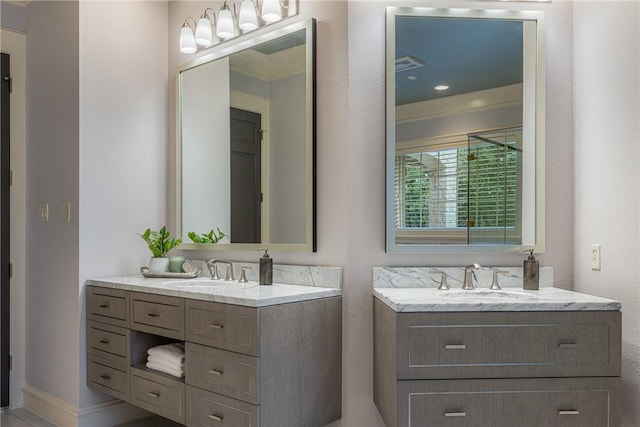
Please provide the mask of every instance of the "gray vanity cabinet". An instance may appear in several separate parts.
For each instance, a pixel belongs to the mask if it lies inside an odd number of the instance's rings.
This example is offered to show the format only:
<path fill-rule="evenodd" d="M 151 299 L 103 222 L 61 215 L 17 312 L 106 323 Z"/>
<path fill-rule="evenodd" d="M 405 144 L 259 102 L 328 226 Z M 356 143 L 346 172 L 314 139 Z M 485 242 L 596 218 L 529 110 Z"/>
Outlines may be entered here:
<path fill-rule="evenodd" d="M 614 426 L 619 425 L 621 338 L 620 311 L 514 312 L 443 312 L 397 313 L 374 297 L 374 402 L 388 427 L 413 426 Z"/>
<path fill-rule="evenodd" d="M 323 426 L 341 417 L 341 297 L 332 297 L 255 308 L 138 292 L 87 286 L 87 319 L 88 385 L 113 396 L 188 426 Z M 176 341 L 185 342 L 185 378 L 179 379 L 145 368 L 146 350 L 154 345 Z"/>

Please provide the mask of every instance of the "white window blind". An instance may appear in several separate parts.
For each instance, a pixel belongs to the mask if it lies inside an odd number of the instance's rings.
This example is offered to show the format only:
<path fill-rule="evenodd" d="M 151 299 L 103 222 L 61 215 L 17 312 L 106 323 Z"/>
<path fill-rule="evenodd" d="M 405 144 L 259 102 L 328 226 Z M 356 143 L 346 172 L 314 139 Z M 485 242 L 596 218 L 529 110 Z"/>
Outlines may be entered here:
<path fill-rule="evenodd" d="M 397 154 L 395 160 L 395 221 L 397 229 L 413 230 L 428 229 L 457 229 L 470 227 L 499 228 L 516 226 L 518 217 L 518 185 L 519 151 L 516 140 L 508 141 L 508 135 L 502 132 L 500 141 L 497 135 L 488 135 L 492 138 L 471 138 L 468 146 L 461 147 L 459 143 L 452 148 L 419 149 L 414 152 Z"/>

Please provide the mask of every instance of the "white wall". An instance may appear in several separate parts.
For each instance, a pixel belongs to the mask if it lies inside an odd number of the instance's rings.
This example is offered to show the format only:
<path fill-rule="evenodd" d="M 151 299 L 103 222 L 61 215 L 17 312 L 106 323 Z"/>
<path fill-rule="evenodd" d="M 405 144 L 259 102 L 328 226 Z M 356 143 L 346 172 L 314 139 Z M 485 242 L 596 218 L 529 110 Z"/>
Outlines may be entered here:
<path fill-rule="evenodd" d="M 80 310 L 78 294 L 78 271 L 79 267 L 77 205 L 79 196 L 79 177 L 78 158 L 79 138 L 78 129 L 79 119 L 78 2 L 32 2 L 27 8 L 28 35 L 27 40 L 27 143 L 26 160 L 27 180 L 26 253 L 27 257 L 26 272 L 26 384 L 67 402 L 77 403 L 79 378 L 78 341 Z M 63 200 L 73 204 L 72 224 L 64 223 L 59 218 L 59 204 Z M 50 221 L 38 223 L 36 216 L 38 203 L 49 203 Z"/>
<path fill-rule="evenodd" d="M 167 2 L 62 2 L 31 2 L 27 8 L 27 208 L 27 249 L 26 304 L 27 308 L 25 404 L 61 425 L 89 415 L 82 409 L 107 398 L 86 388 L 84 305 L 83 287 L 86 278 L 134 273 L 147 262 L 149 254 L 144 243 L 136 234 L 148 227 L 160 227 L 166 220 L 167 102 Z M 49 202 L 49 222 L 36 222 L 36 205 L 43 202 Z M 62 202 L 71 202 L 71 222 L 65 222 L 60 210 Z M 136 29 L 136 38 L 132 40 L 127 32 Z"/>
<path fill-rule="evenodd" d="M 83 287 L 86 279 L 90 278 L 137 273 L 141 265 L 147 265 L 151 253 L 138 235 L 148 227 L 159 229 L 166 221 L 166 179 L 168 94 L 167 83 L 167 3 L 163 1 L 84 2 L 80 3 L 79 87 L 80 111 L 79 133 L 80 137 L 79 152 L 79 280 L 75 281 L 76 300 L 84 301 Z M 86 387 L 84 359 L 84 323 L 80 322 L 79 333 L 81 362 L 78 367 L 80 392 L 79 407 L 85 407 L 105 398 Z M 137 36 L 132 39 L 129 32 L 132 28 Z"/>
<path fill-rule="evenodd" d="M 640 136 L 640 3 L 633 1 L 621 2 L 577 2 L 574 6 L 574 34 L 575 138 L 574 142 L 575 164 L 575 238 L 573 250 L 576 290 L 622 301 L 622 384 L 622 400 L 623 426 L 637 426 L 640 422 L 640 294 L 639 274 L 640 242 L 639 146 Z M 590 250 L 593 243 L 601 245 L 602 261 L 600 272 L 590 269 Z"/>

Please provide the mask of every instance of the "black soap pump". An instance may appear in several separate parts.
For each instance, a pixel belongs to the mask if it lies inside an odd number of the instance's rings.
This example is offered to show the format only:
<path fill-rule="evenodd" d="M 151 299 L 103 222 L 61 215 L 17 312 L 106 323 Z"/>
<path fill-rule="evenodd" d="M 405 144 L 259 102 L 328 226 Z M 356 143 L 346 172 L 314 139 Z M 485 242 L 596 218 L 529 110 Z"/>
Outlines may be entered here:
<path fill-rule="evenodd" d="M 268 254 L 268 248 L 266 248 L 264 254 L 259 261 L 259 285 L 272 285 L 273 281 L 273 262 L 272 258 Z"/>
<path fill-rule="evenodd" d="M 527 251 L 530 252 L 528 259 L 524 260 L 523 275 L 523 288 L 526 290 L 539 290 L 539 261 L 534 257 L 533 253 L 534 249 L 531 249 Z"/>

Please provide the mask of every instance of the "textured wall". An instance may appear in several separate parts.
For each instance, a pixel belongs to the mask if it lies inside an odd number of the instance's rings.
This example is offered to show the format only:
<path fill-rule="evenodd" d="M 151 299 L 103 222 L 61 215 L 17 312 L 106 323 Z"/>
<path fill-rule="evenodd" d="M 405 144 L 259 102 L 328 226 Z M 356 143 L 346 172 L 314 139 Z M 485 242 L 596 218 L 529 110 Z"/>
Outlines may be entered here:
<path fill-rule="evenodd" d="M 640 217 L 638 164 L 640 160 L 638 144 L 640 140 L 640 5 L 637 1 L 577 2 L 574 6 L 574 28 L 575 142 L 575 240 L 573 249 L 576 290 L 622 301 L 622 368 L 623 426 L 640 426 L 640 288 L 639 283 Z M 593 243 L 601 245 L 601 271 L 592 271 L 590 265 L 590 250 Z"/>

